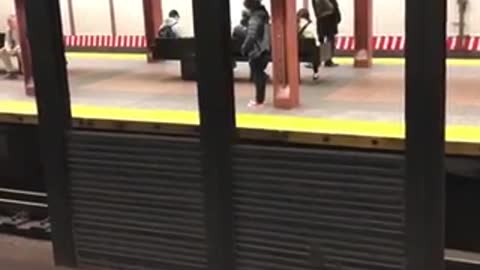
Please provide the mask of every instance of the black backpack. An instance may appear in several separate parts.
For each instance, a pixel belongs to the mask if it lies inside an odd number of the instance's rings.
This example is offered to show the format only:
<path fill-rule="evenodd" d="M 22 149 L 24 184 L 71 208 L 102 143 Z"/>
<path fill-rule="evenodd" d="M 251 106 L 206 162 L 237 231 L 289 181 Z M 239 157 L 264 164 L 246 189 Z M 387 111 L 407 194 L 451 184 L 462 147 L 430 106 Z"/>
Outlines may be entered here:
<path fill-rule="evenodd" d="M 158 34 L 159 38 L 172 39 L 174 39 L 178 37 L 173 28 L 176 24 L 177 23 L 170 25 L 165 25 L 159 30 Z"/>

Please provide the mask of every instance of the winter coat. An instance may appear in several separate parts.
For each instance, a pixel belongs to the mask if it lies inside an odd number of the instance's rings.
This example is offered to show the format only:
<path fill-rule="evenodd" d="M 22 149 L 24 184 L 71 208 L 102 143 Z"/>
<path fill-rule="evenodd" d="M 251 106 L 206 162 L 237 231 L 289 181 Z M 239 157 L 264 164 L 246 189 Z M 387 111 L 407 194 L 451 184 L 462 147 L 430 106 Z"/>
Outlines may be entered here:
<path fill-rule="evenodd" d="M 250 60 L 256 59 L 266 53 L 270 52 L 271 47 L 270 38 L 270 27 L 269 22 L 270 18 L 268 12 L 263 5 L 258 8 L 251 11 L 250 17 L 248 25 L 246 37 L 243 43 L 242 48 L 242 53 L 248 56 Z"/>
<path fill-rule="evenodd" d="M 338 34 L 338 26 L 341 21 L 341 14 L 337 0 L 329 0 L 333 6 L 334 8 L 333 13 L 330 14 L 319 18 L 317 16 L 317 25 L 318 35 L 320 39 L 324 39 L 326 37 L 332 37 Z M 312 0 L 313 2 L 314 8 L 315 6 L 315 1 L 317 0 Z"/>

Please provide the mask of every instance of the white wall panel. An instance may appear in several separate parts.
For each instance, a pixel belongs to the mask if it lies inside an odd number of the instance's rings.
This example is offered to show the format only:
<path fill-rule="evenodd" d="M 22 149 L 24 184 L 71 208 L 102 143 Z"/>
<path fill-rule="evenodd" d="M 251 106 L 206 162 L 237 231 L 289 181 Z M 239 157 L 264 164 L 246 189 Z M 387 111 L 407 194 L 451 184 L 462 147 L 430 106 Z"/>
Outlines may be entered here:
<path fill-rule="evenodd" d="M 0 32 L 5 32 L 6 30 L 6 19 L 7 21 L 8 16 L 15 13 L 14 2 L 13 0 L 0 0 Z M 0 45 L 0 46 L 4 46 L 2 45 L 4 44 Z"/>
<path fill-rule="evenodd" d="M 374 0 L 373 7 L 373 31 L 374 35 L 384 35 L 388 34 L 393 35 L 404 35 L 405 29 L 405 0 Z"/>
<path fill-rule="evenodd" d="M 70 22 L 68 4 L 68 0 L 60 0 L 59 3 L 60 3 L 62 22 L 63 31 L 64 35 L 71 35 L 71 26 Z"/>
<path fill-rule="evenodd" d="M 145 32 L 144 22 L 143 5 L 142 0 L 114 0 L 115 14 L 117 34 L 120 35 L 143 35 Z"/>
<path fill-rule="evenodd" d="M 342 14 L 342 21 L 340 25 L 339 26 L 339 31 L 340 35 L 347 35 L 349 36 L 354 34 L 354 0 L 337 0 Z M 379 0 L 382 1 L 391 1 L 389 0 Z M 398 1 L 400 0 L 396 0 L 394 1 Z"/>
<path fill-rule="evenodd" d="M 76 31 L 78 35 L 99 34 L 105 34 L 110 35 L 111 33 L 110 10 L 109 7 L 109 0 L 74 0 L 73 2 Z M 137 1 L 135 0 L 129 0 L 132 1 Z"/>

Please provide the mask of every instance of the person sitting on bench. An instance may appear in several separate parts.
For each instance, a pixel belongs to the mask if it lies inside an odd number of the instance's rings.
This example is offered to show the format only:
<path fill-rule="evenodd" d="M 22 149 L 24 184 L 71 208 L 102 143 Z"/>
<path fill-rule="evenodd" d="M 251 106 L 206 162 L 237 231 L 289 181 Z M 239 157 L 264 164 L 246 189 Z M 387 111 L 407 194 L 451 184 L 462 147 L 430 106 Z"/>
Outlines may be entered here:
<path fill-rule="evenodd" d="M 11 58 L 14 57 L 20 57 L 20 51 L 21 51 L 20 47 L 18 27 L 17 23 L 17 19 L 15 15 L 10 15 L 7 20 L 7 29 L 5 37 L 5 41 L 3 46 L 0 50 L 0 58 L 4 65 L 7 73 L 6 79 L 15 79 L 17 78 Z"/>
<path fill-rule="evenodd" d="M 158 35 L 159 38 L 174 39 L 181 38 L 182 36 L 180 29 L 180 16 L 178 11 L 176 10 L 171 10 L 169 13 L 168 17 L 161 26 L 159 30 Z"/>
<path fill-rule="evenodd" d="M 250 16 L 250 14 L 248 10 L 243 10 L 242 13 L 242 17 L 240 21 L 239 25 L 235 26 L 233 31 L 233 35 L 232 38 L 236 40 L 243 41 L 245 40 L 247 33 Z"/>
<path fill-rule="evenodd" d="M 302 7 L 297 13 L 298 29 L 298 33 L 299 39 L 315 39 L 317 49 L 320 53 L 320 44 L 317 33 L 316 27 L 314 23 L 311 19 L 308 9 Z M 312 68 L 314 72 L 313 79 L 318 81 L 319 76 L 318 71 L 319 73 L 320 58 L 315 57 L 313 65 L 308 65 L 307 68 Z"/>

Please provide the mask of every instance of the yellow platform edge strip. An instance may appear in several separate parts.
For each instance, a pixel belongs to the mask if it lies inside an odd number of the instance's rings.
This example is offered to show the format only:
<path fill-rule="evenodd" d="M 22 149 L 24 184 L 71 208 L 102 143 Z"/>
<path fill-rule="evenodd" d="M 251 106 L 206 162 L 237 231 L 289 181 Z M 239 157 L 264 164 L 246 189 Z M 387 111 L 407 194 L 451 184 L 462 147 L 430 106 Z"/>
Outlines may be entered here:
<path fill-rule="evenodd" d="M 276 115 L 252 114 L 245 114 L 239 113 L 237 116 L 237 127 L 242 128 L 276 131 L 298 132 L 320 134 L 358 136 L 367 137 L 400 139 L 404 138 L 405 128 L 402 123 L 347 120 L 326 119 Z M 122 121 L 129 122 L 174 124 L 195 125 L 199 125 L 199 117 L 198 112 L 188 111 L 156 110 L 135 109 L 108 107 L 104 107 L 81 105 L 72 105 L 72 116 L 77 119 Z M 480 143 L 480 126 L 471 126 L 451 125 L 447 127 L 446 136 L 447 142 L 472 143 Z M 36 105 L 32 102 L 4 101 L 0 101 L 0 114 L 11 114 L 28 116 L 32 116 L 36 115 Z"/>
<path fill-rule="evenodd" d="M 146 61 L 147 58 L 145 53 L 101 53 L 79 52 L 67 52 L 67 58 L 72 59 L 82 59 L 86 60 L 90 59 L 94 60 L 117 60 L 140 61 Z M 447 64 L 450 66 L 456 66 L 473 67 L 480 66 L 480 59 L 458 59 L 447 59 Z M 404 65 L 406 59 L 399 57 L 397 58 L 374 58 L 373 61 L 374 65 Z M 342 65 L 349 65 L 353 64 L 353 58 L 349 57 L 335 57 L 336 62 Z"/>

